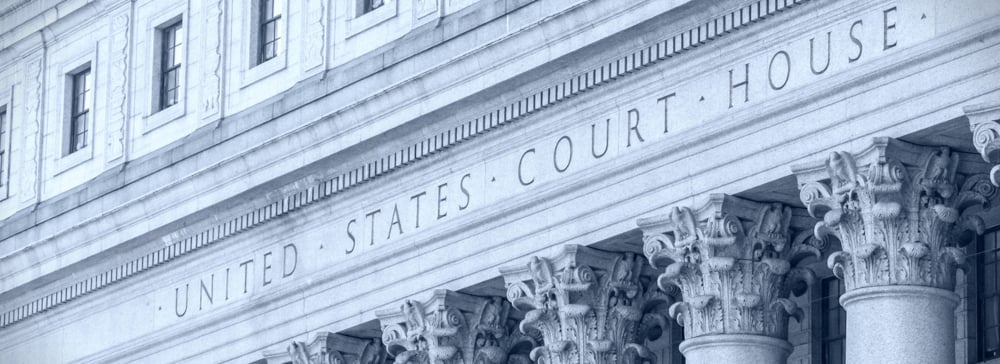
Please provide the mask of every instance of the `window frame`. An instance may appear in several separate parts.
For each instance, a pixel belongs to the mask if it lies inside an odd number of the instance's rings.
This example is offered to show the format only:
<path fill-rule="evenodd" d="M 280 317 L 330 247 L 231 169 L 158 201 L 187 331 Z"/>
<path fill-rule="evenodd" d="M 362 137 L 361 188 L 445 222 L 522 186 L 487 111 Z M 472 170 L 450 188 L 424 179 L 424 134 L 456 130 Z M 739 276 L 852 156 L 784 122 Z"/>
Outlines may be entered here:
<path fill-rule="evenodd" d="M 346 22 L 346 31 L 344 37 L 348 39 L 376 26 L 397 16 L 397 0 L 384 0 L 381 6 L 376 7 L 372 10 L 367 12 L 363 12 L 363 0 L 353 0 L 355 5 L 349 7 L 351 13 Z"/>
<path fill-rule="evenodd" d="M 284 12 L 278 0 L 256 0 L 253 5 L 256 11 L 256 59 L 254 66 L 260 65 L 276 58 L 282 53 L 279 49 L 280 43 L 285 38 L 281 28 L 282 18 Z M 273 25 L 273 39 L 266 39 L 267 29 L 268 25 Z M 270 9 L 271 17 L 267 17 L 264 4 L 270 4 Z M 267 48 L 268 44 L 273 45 L 273 54 L 268 57 Z"/>
<path fill-rule="evenodd" d="M 10 147 L 10 123 L 10 118 L 9 108 L 5 98 L 0 98 L 0 102 L 5 102 L 0 105 L 0 202 L 7 197 L 7 190 L 9 185 L 10 165 L 9 161 L 10 157 L 9 149 Z"/>
<path fill-rule="evenodd" d="M 366 15 L 386 5 L 387 1 L 385 0 L 357 0 L 357 4 L 356 13 L 358 17 Z"/>
<path fill-rule="evenodd" d="M 184 87 L 181 75 L 181 68 L 184 64 L 184 59 L 179 60 L 176 58 L 184 58 L 187 52 L 184 48 L 188 45 L 183 39 L 186 35 L 185 24 L 181 18 L 157 28 L 160 36 L 157 45 L 159 49 L 158 90 L 158 112 L 167 109 L 181 102 L 180 89 Z M 176 78 L 173 88 L 169 87 L 169 78 Z M 176 55 L 178 50 L 182 52 L 180 56 Z M 169 96 L 173 92 L 173 99 Z M 168 38 L 173 42 L 167 42 Z"/>
<path fill-rule="evenodd" d="M 288 50 L 290 46 L 289 31 L 289 23 L 293 20 L 288 14 L 289 10 L 288 6 L 289 0 L 273 0 L 275 13 L 280 13 L 280 19 L 275 25 L 277 41 L 275 57 L 260 62 L 261 38 L 261 0 L 244 1 L 243 10 L 243 29 L 241 33 L 247 36 L 246 40 L 241 42 L 240 50 L 242 66 L 239 75 L 239 85 L 241 89 L 248 87 L 274 74 L 287 68 Z"/>
<path fill-rule="evenodd" d="M 88 137 L 93 133 L 93 128 L 89 125 L 94 118 L 93 112 L 94 86 L 94 76 L 92 66 L 88 65 L 68 75 L 70 79 L 69 116 L 66 140 L 63 150 L 65 155 L 70 155 L 84 150 L 92 146 Z M 79 118 L 83 118 L 81 123 Z"/>
<path fill-rule="evenodd" d="M 1000 344 L 998 349 L 991 353 L 987 352 L 986 340 L 987 340 L 986 330 L 991 329 L 997 330 L 998 336 L 1000 342 L 1000 310 L 994 312 L 996 325 L 989 326 L 986 307 L 987 300 L 994 299 L 1000 307 L 1000 256 L 1000 238 L 1000 229 L 991 229 L 978 237 L 971 253 L 975 255 L 975 268 L 974 279 L 966 278 L 969 282 L 969 294 L 968 301 L 975 302 L 975 307 L 968 309 L 976 311 L 968 315 L 967 320 L 973 321 L 968 327 L 975 337 L 970 343 L 975 345 L 970 354 L 979 362 L 993 361 L 1000 357 Z M 988 294 L 986 289 L 990 281 L 987 277 L 987 265 L 992 265 L 994 276 L 992 280 L 993 290 L 992 296 Z M 987 250 L 987 242 L 988 238 L 992 238 L 992 261 L 990 261 L 991 256 Z"/>
<path fill-rule="evenodd" d="M 819 281 L 819 286 L 814 295 L 813 299 L 815 303 L 813 307 L 814 312 L 811 316 L 814 321 L 813 329 L 814 347 L 815 353 L 813 357 L 814 362 L 826 364 L 831 362 L 828 361 L 829 343 L 839 340 L 842 346 L 841 358 L 846 360 L 846 312 L 840 302 L 840 297 L 844 294 L 845 288 L 843 281 L 835 276 L 830 276 Z M 837 325 L 843 328 L 838 335 L 833 336 L 827 335 L 827 329 L 829 325 L 828 310 L 839 309 Z M 830 300 L 828 286 L 828 282 L 837 282 L 839 291 L 836 299 Z"/>
<path fill-rule="evenodd" d="M 187 81 L 188 67 L 192 46 L 190 40 L 191 25 L 186 11 L 171 13 L 161 13 L 157 16 L 144 19 L 147 25 L 147 31 L 149 43 L 144 47 L 147 51 L 148 68 L 146 72 L 148 85 L 148 108 L 143 118 L 142 123 L 141 133 L 145 135 L 184 116 L 187 108 L 187 92 L 190 85 Z M 179 60 L 180 64 L 177 68 L 177 102 L 164 108 L 161 107 L 161 100 L 163 96 L 163 53 L 164 47 L 163 30 L 176 25 L 181 26 L 181 35 L 180 39 L 181 55 Z"/>

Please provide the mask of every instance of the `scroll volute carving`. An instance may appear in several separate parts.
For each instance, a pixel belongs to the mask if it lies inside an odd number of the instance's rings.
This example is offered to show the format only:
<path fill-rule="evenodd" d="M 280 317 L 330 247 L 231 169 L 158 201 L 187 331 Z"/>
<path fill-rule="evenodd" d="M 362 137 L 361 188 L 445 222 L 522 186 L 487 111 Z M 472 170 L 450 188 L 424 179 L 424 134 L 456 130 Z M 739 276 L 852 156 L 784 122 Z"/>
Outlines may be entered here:
<path fill-rule="evenodd" d="M 657 290 L 651 276 L 642 273 L 645 265 L 640 256 L 633 253 L 611 253 L 569 244 L 556 258 L 533 257 L 527 265 L 501 269 L 508 288 L 508 298 L 525 316 L 520 325 L 521 332 L 541 338 L 542 345 L 531 350 L 530 358 L 538 363 L 557 364 L 584 363 L 622 363 L 655 362 L 655 356 L 645 345 L 648 340 L 655 340 L 667 327 L 666 310 L 672 299 L 666 294 Z"/>
<path fill-rule="evenodd" d="M 980 154 L 983 160 L 992 165 L 989 174 L 990 179 L 994 186 L 1000 186 L 1000 103 L 986 104 L 972 105 L 962 108 L 968 118 L 970 128 L 973 134 L 973 145 Z"/>
<path fill-rule="evenodd" d="M 386 360 L 386 352 L 381 340 L 377 338 L 373 339 L 364 339 L 351 337 L 343 335 L 323 332 L 319 334 L 309 343 L 293 341 L 286 349 L 293 364 L 384 364 Z"/>
<path fill-rule="evenodd" d="M 833 152 L 824 164 L 826 180 L 810 176 L 800 177 L 800 196 L 812 215 L 823 220 L 816 224 L 814 232 L 818 238 L 835 237 L 840 240 L 843 250 L 830 255 L 827 263 L 837 276 L 844 280 L 847 290 L 863 287 L 900 284 L 926 286 L 954 290 L 956 270 L 965 265 L 964 254 L 960 248 L 983 232 L 985 223 L 977 214 L 989 206 L 997 191 L 985 174 L 962 174 L 958 172 L 964 162 L 960 154 L 947 148 L 920 147 L 889 139 L 876 139 L 874 146 L 862 155 L 863 161 L 859 163 L 855 155 L 845 152 Z"/>
<path fill-rule="evenodd" d="M 813 245 L 792 243 L 790 227 L 792 212 L 789 207 L 779 204 L 762 204 L 725 195 L 713 195 L 707 205 L 698 211 L 684 207 L 672 209 L 668 215 L 638 220 L 644 235 L 644 253 L 652 266 L 663 270 L 657 281 L 659 288 L 668 291 L 679 290 L 683 301 L 672 304 L 668 313 L 684 327 L 686 338 L 717 334 L 753 334 L 787 338 L 787 320 L 790 315 L 801 320 L 802 310 L 788 298 L 790 293 L 801 294 L 814 279 L 811 270 L 795 267 L 807 257 L 819 258 L 822 252 Z"/>
<path fill-rule="evenodd" d="M 427 364 L 498 364 L 527 362 L 527 351 L 534 346 L 533 339 L 516 331 L 516 319 L 512 317 L 510 304 L 499 297 L 482 298 L 444 290 L 435 292 L 435 298 L 428 304 L 410 300 L 405 301 L 398 311 L 378 313 L 383 324 L 383 337 L 390 355 L 395 357 L 394 363 Z"/>

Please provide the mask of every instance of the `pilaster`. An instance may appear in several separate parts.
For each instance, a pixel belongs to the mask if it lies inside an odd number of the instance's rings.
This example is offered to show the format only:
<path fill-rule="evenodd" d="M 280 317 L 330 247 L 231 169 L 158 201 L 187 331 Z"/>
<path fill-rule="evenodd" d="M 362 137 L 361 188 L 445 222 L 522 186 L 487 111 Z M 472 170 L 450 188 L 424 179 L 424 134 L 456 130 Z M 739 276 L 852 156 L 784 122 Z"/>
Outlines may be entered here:
<path fill-rule="evenodd" d="M 376 312 L 382 326 L 383 337 L 388 353 L 395 358 L 394 362 L 398 364 L 481 364 L 528 363 L 527 352 L 536 345 L 534 339 L 516 331 L 516 319 L 509 304 L 500 297 L 479 297 L 446 290 L 437 290 L 429 301 L 423 302 L 407 300 L 397 309 Z"/>
<path fill-rule="evenodd" d="M 696 210 L 686 207 L 674 207 L 668 215 L 641 219 L 637 222 L 644 235 L 644 253 L 652 266 L 663 271 L 657 280 L 658 286 L 664 291 L 679 290 L 683 300 L 670 306 L 669 314 L 685 328 L 685 339 L 680 348 L 690 363 L 721 363 L 729 362 L 784 363 L 792 348 L 787 341 L 787 324 L 789 316 L 801 320 L 803 312 L 788 296 L 793 292 L 800 295 L 814 279 L 811 270 L 794 266 L 807 257 L 819 258 L 820 252 L 814 245 L 792 244 L 790 227 L 793 216 L 791 208 L 778 203 L 764 204 L 725 195 L 712 195 L 706 205 Z"/>
<path fill-rule="evenodd" d="M 620 363 L 659 362 L 645 344 L 659 337 L 669 327 L 665 316 L 668 305 L 674 301 L 669 295 L 656 289 L 651 271 L 637 253 L 612 253 L 576 245 L 566 245 L 560 254 L 552 258 L 532 257 L 528 264 L 501 269 L 507 288 L 507 299 L 526 315 L 520 325 L 521 332 L 541 338 L 541 345 L 531 351 L 530 358 L 537 363 L 558 364 L 591 363 L 595 364 Z"/>
<path fill-rule="evenodd" d="M 984 222 L 978 215 L 996 195 L 996 189 L 987 176 L 978 156 L 956 152 L 947 147 L 925 147 L 887 138 L 876 138 L 870 147 L 859 153 L 833 152 L 824 163 L 794 167 L 800 186 L 800 197 L 812 215 L 823 220 L 815 224 L 814 233 L 818 238 L 834 237 L 840 240 L 842 251 L 831 254 L 827 263 L 837 277 L 844 280 L 846 291 L 840 299 L 847 313 L 847 362 L 868 363 L 955 362 L 954 310 L 959 298 L 954 292 L 956 271 L 965 266 L 965 255 L 960 248 L 983 232 Z"/>

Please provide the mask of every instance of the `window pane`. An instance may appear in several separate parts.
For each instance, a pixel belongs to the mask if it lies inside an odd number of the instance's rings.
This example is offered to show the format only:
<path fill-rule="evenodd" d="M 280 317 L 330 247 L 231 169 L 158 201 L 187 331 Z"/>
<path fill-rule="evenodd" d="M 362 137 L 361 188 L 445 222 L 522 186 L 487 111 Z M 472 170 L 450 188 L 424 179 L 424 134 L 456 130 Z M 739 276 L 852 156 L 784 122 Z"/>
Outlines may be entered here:
<path fill-rule="evenodd" d="M 997 265 L 995 262 L 990 264 L 985 264 L 983 267 L 983 292 L 984 296 L 991 296 L 996 294 L 996 280 L 997 276 L 996 271 Z"/>
<path fill-rule="evenodd" d="M 262 7 L 261 11 L 262 15 L 262 19 L 266 20 L 272 18 L 274 14 L 274 4 L 273 0 L 261 0 L 261 5 Z"/>
<path fill-rule="evenodd" d="M 274 22 L 270 22 L 265 25 L 264 30 L 264 39 L 268 42 L 273 41 L 276 37 L 276 23 Z"/>
<path fill-rule="evenodd" d="M 844 342 L 841 340 L 837 340 L 830 343 L 830 349 L 829 364 L 840 364 L 844 363 L 844 356 L 843 358 L 844 350 Z"/>
<path fill-rule="evenodd" d="M 1000 331 L 996 328 L 992 328 L 986 331 L 986 335 L 985 346 L 984 351 L 992 353 L 1000 350 Z"/>
<path fill-rule="evenodd" d="M 985 323 L 986 327 L 992 327 L 998 325 L 997 318 L 998 309 L 1000 309 L 998 306 L 998 296 L 991 296 L 986 299 L 986 307 L 983 308 L 983 312 L 985 315 Z"/>

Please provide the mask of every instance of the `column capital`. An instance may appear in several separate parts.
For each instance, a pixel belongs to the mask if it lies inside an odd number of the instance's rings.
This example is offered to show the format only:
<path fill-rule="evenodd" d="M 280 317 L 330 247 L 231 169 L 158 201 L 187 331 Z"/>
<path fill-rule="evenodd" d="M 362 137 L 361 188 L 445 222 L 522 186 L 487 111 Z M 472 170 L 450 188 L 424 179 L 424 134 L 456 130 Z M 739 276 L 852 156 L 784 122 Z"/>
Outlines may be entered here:
<path fill-rule="evenodd" d="M 708 203 L 696 210 L 686 207 L 674 207 L 669 214 L 637 220 L 643 233 L 644 253 L 653 267 L 664 269 L 657 282 L 662 290 L 679 289 L 684 300 L 671 305 L 669 314 L 685 328 L 685 338 L 689 339 L 707 335 L 736 334 L 762 335 L 783 339 L 787 339 L 787 320 L 790 315 L 801 320 L 802 310 L 788 298 L 794 287 L 798 295 L 813 281 L 813 273 L 806 268 L 795 268 L 798 262 L 808 257 L 819 258 L 821 253 L 816 246 L 803 243 L 804 239 L 792 239 L 791 228 L 794 215 L 790 207 L 778 203 L 764 204 L 721 194 L 710 195 Z"/>
<path fill-rule="evenodd" d="M 447 290 L 436 290 L 430 300 L 423 302 L 408 299 L 397 309 L 385 310 L 375 312 L 382 325 L 383 337 L 388 353 L 395 357 L 396 364 L 432 364 L 436 363 L 453 364 L 528 364 L 527 352 L 535 345 L 533 339 L 516 331 L 516 321 L 509 303 L 499 297 L 480 297 Z"/>
<path fill-rule="evenodd" d="M 984 161 L 993 165 L 989 173 L 991 181 L 995 186 L 1000 186 L 1000 103 L 982 104 L 966 106 L 963 110 L 968 120 L 970 128 L 973 134 L 973 143 L 976 149 L 980 154 Z"/>
<path fill-rule="evenodd" d="M 976 155 L 955 152 L 948 148 L 919 146 L 888 138 L 875 138 L 871 146 L 859 153 L 834 152 L 825 161 L 793 167 L 800 186 L 800 197 L 811 215 L 823 220 L 815 224 L 814 233 L 819 238 L 831 236 L 839 239 L 843 250 L 829 256 L 828 266 L 843 280 L 848 291 L 862 287 L 896 285 L 917 285 L 954 290 L 956 269 L 964 265 L 964 254 L 959 247 L 972 240 L 984 231 L 984 222 L 978 215 L 996 195 L 996 189 L 982 172 L 982 163 Z"/>
<path fill-rule="evenodd" d="M 380 339 L 362 339 L 329 332 L 318 332 L 309 343 L 294 341 L 288 345 L 287 352 L 293 364 L 383 364 L 386 358 L 385 351 Z"/>
<path fill-rule="evenodd" d="M 654 355 L 645 345 L 647 340 L 655 340 L 669 327 L 664 314 L 672 299 L 666 293 L 658 291 L 653 283 L 652 272 L 637 253 L 613 253 L 576 245 L 566 245 L 555 257 L 531 257 L 529 263 L 500 269 L 507 286 L 507 298 L 520 310 L 526 312 L 519 330 L 530 335 L 541 337 L 542 345 L 532 350 L 529 357 L 536 362 L 551 364 L 592 363 L 638 363 L 640 358 L 653 361 Z"/>

